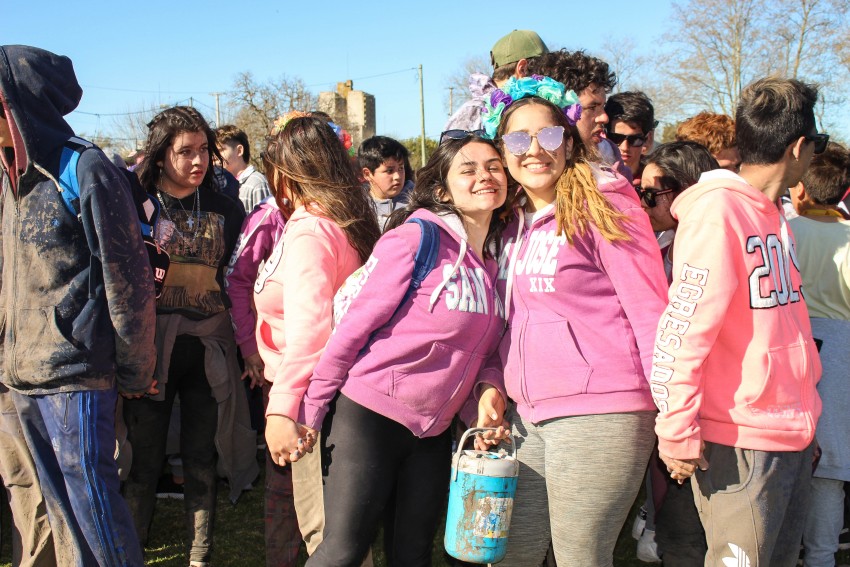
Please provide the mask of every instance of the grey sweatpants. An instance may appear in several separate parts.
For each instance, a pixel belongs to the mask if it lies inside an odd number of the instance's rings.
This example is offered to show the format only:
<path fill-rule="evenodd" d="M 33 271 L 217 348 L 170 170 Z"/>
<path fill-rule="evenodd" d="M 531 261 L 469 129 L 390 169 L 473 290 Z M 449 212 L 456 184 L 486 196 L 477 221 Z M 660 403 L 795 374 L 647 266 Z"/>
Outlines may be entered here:
<path fill-rule="evenodd" d="M 753 567 L 791 567 L 796 566 L 807 513 L 811 486 L 813 444 L 804 450 L 796 452 L 771 452 L 743 449 L 707 442 L 703 453 L 710 467 L 705 471 L 698 470 L 692 479 L 695 501 L 705 531 L 708 550 L 705 560 L 705 567 L 721 567 L 732 564 Z"/>
<path fill-rule="evenodd" d="M 511 520 L 507 555 L 498 567 L 540 565 L 552 540 L 557 565 L 575 567 L 612 567 L 616 541 L 640 488 L 655 439 L 653 431 L 656 412 L 644 412 L 563 417 L 534 424 L 524 421 L 515 411 L 509 415 L 517 445 L 517 455 L 520 462 L 519 480 Z"/>

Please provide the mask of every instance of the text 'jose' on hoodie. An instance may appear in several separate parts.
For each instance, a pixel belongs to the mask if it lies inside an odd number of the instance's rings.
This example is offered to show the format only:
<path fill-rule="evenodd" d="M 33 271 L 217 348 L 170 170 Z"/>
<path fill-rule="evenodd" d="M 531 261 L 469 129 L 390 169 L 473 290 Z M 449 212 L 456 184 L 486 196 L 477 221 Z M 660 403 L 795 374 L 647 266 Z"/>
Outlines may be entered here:
<path fill-rule="evenodd" d="M 670 212 L 679 220 L 673 255 L 673 282 L 669 294 L 669 303 L 659 324 L 651 378 L 653 396 L 660 411 L 656 426 L 660 452 L 678 459 L 698 458 L 702 441 L 761 451 L 800 451 L 811 443 L 822 406 L 815 387 L 822 369 L 812 336 L 803 293 L 793 237 L 778 206 L 736 174 L 723 170 L 703 173 L 698 184 L 687 189 L 674 201 Z"/>
<path fill-rule="evenodd" d="M 592 225 L 571 243 L 559 232 L 553 204 L 532 214 L 518 207 L 516 216 L 502 235 L 506 243 L 500 261 L 500 290 L 505 289 L 508 330 L 500 348 L 506 390 L 524 419 L 535 422 L 566 416 L 647 411 L 654 411 L 648 380 L 657 322 L 664 307 L 667 284 L 654 234 L 646 214 L 633 198 L 634 190 L 626 179 L 604 168 L 593 168 L 599 190 L 626 219 L 623 226 L 629 240 L 609 242 Z"/>
<path fill-rule="evenodd" d="M 26 395 L 111 388 L 117 380 L 120 391 L 130 394 L 146 392 L 153 377 L 155 311 L 153 278 L 127 181 L 99 148 L 82 151 L 76 171 L 79 184 L 79 217 L 71 212 L 62 200 L 58 182 L 62 149 L 74 132 L 62 117 L 75 109 L 82 95 L 70 59 L 36 48 L 24 46 L 1 46 L 0 51 L 0 98 L 12 136 L 13 146 L 2 150 L 4 175 L 2 201 L 2 288 L 0 292 L 0 316 L 2 324 L 2 382 Z"/>
<path fill-rule="evenodd" d="M 404 305 L 399 306 L 411 280 L 415 254 L 422 237 L 420 227 L 409 222 L 383 235 L 363 269 L 361 287 L 342 316 L 313 374 L 303 403 L 299 421 L 313 428 L 320 428 L 330 402 L 338 390 L 358 404 L 398 422 L 420 437 L 435 436 L 447 430 L 455 413 L 462 412 L 467 419 L 474 415 L 476 385 L 485 382 L 499 386 L 501 373 L 486 364 L 497 364 L 496 348 L 504 326 L 502 303 L 493 290 L 498 267 L 494 259 L 483 260 L 467 246 L 465 230 L 460 219 L 453 215 L 439 215 L 420 209 L 413 216 L 434 222 L 439 226 L 440 244 L 435 265 L 420 287 Z"/>

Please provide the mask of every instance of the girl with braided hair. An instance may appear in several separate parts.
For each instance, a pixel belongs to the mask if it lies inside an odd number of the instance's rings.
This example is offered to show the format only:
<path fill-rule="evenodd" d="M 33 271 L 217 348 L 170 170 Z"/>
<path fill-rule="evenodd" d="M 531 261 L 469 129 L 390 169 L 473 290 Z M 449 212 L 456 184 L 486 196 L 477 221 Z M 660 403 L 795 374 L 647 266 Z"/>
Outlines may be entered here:
<path fill-rule="evenodd" d="M 211 559 L 217 483 L 216 465 L 218 459 L 230 482 L 232 502 L 258 473 L 254 450 L 256 438 L 250 427 L 246 398 L 243 393 L 229 313 L 230 304 L 224 290 L 223 273 L 238 236 L 245 213 L 240 204 L 215 189 L 211 157 L 218 156 L 214 132 L 195 108 L 178 106 L 161 111 L 150 123 L 145 159 L 138 171 L 142 187 L 160 202 L 161 211 L 154 238 L 170 255 L 171 262 L 157 306 L 156 344 L 158 357 L 155 374 L 160 392 L 155 396 L 126 401 L 124 414 L 133 451 L 133 464 L 124 490 L 143 546 L 147 538 L 154 508 L 156 484 L 165 459 L 167 434 L 174 401 L 179 394 L 181 409 L 181 454 L 185 471 L 185 499 L 186 523 L 190 527 L 189 564 L 200 567 L 208 565 Z"/>

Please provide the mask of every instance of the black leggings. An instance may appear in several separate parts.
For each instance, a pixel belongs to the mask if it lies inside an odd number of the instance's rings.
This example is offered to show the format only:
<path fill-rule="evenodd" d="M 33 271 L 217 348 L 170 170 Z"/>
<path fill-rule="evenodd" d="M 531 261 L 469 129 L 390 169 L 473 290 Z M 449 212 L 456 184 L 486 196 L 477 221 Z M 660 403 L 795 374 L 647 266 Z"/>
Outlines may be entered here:
<path fill-rule="evenodd" d="M 392 524 L 393 541 L 388 547 L 389 566 L 403 567 L 430 567 L 433 542 L 448 490 L 451 461 L 451 438 L 448 430 L 435 437 L 417 438 L 407 428 L 340 395 L 328 413 L 322 429 L 322 457 L 325 480 L 324 494 L 325 522 L 323 540 L 306 564 L 310 567 L 356 567 L 360 565 L 374 537 L 378 524 L 385 518 L 384 511 L 394 494 L 394 513 L 388 512 L 387 517 Z"/>

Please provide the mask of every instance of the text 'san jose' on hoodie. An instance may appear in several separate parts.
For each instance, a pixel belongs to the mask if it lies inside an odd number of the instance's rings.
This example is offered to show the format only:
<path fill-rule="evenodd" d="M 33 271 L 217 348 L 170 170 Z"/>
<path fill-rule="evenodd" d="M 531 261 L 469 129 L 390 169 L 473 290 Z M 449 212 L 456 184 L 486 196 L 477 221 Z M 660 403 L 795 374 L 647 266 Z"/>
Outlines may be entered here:
<path fill-rule="evenodd" d="M 440 246 L 435 266 L 409 301 L 396 311 L 409 285 L 416 251 L 421 239 L 421 228 L 414 224 L 405 224 L 384 234 L 364 268 L 367 273 L 365 281 L 338 324 L 312 376 L 299 420 L 312 428 L 320 428 L 329 403 L 338 390 L 361 405 L 398 422 L 420 437 L 436 436 L 447 429 L 454 415 L 461 411 L 468 417 L 474 400 L 473 386 L 482 382 L 500 385 L 499 371 L 484 365 L 498 360 L 494 354 L 504 326 L 502 303 L 493 291 L 498 264 L 493 258 L 483 261 L 465 243 L 465 232 L 459 219 L 451 215 L 441 216 L 420 209 L 414 216 L 435 222 L 439 226 Z"/>

